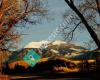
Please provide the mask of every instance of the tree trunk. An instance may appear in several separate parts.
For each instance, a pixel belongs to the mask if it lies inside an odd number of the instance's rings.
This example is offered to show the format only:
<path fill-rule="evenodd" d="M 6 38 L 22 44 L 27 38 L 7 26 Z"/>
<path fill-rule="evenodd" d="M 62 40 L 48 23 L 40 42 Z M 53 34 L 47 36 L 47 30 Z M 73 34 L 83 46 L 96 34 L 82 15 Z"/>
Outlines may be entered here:
<path fill-rule="evenodd" d="M 100 15 L 100 0 L 96 0 L 97 7 L 99 15 Z"/>
<path fill-rule="evenodd" d="M 76 7 L 73 3 L 72 0 L 71 1 L 70 3 L 68 0 L 65 0 L 65 1 L 74 12 L 78 15 L 82 22 L 84 24 L 90 35 L 96 44 L 99 49 L 100 49 L 100 41 L 97 36 L 97 35 L 88 23 L 84 17 L 81 13 Z"/>

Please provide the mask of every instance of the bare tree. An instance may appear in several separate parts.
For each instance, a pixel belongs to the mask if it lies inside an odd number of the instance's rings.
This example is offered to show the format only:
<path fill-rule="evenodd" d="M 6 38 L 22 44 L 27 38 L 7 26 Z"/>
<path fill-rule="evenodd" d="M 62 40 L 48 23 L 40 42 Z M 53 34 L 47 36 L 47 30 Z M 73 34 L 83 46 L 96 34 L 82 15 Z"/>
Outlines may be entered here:
<path fill-rule="evenodd" d="M 16 43 L 19 39 L 21 34 L 16 30 L 16 25 L 21 23 L 23 24 L 27 22 L 32 23 L 37 23 L 40 18 L 44 19 L 42 18 L 47 14 L 47 10 L 43 9 L 46 7 L 42 7 L 46 4 L 44 4 L 44 0 L 0 0 L 0 54 L 3 55 L 4 50 L 9 50 L 7 49 L 17 47 L 13 44 Z M 30 20 L 30 16 L 34 17 L 33 18 L 33 19 L 34 20 Z M 38 18 L 36 21 L 34 18 Z M 1 59 L 0 61 L 2 63 L 3 63 Z"/>
<path fill-rule="evenodd" d="M 9 34 L 10 36 L 10 37 L 15 35 L 16 31 L 15 33 L 15 29 L 14 31 L 12 30 L 16 28 L 14 28 L 16 24 L 28 22 L 31 23 L 37 22 L 34 20 L 32 21 L 31 19 L 31 22 L 29 17 L 32 13 L 33 15 L 33 17 L 37 15 L 38 16 L 44 16 L 46 14 L 46 10 L 43 9 L 41 5 L 42 5 L 42 1 L 44 0 L 3 0 L 1 1 L 0 14 L 0 46 L 1 44 L 0 48 L 2 48 L 3 44 L 4 45 L 6 37 L 8 37 Z M 17 38 L 19 36 L 18 34 Z M 7 42 L 9 42 L 8 40 Z M 15 40 L 15 37 L 14 38 Z"/>
<path fill-rule="evenodd" d="M 78 0 L 77 1 L 73 0 L 65 0 L 65 1 L 71 9 L 73 14 L 72 13 L 73 18 L 71 18 L 72 22 L 71 20 L 71 26 L 72 24 L 75 26 L 70 28 L 71 31 L 67 33 L 65 30 L 64 33 L 65 31 L 64 35 L 65 33 L 65 38 L 68 38 L 69 35 L 72 40 L 73 36 L 73 35 L 77 28 L 86 28 L 92 38 L 96 44 L 99 49 L 100 49 L 100 41 L 98 37 L 100 35 L 96 33 L 99 33 L 97 31 L 98 29 L 96 28 L 99 28 L 100 30 L 99 25 L 100 27 L 100 24 L 97 20 L 98 9 L 97 9 L 95 0 L 86 0 L 82 1 Z M 66 15 L 65 13 L 64 17 L 68 15 L 69 14 Z M 69 27 L 66 27 L 67 30 Z M 83 27 L 84 26 L 86 27 Z"/>

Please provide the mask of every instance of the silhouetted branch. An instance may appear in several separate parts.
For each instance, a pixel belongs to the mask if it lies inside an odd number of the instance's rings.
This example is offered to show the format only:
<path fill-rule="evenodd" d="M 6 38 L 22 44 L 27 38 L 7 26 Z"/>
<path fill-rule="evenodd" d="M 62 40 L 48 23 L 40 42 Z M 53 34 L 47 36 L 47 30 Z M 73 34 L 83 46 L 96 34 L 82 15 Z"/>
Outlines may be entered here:
<path fill-rule="evenodd" d="M 97 35 L 88 23 L 87 21 L 81 12 L 77 9 L 75 5 L 68 2 L 70 1 L 66 0 L 65 1 L 69 6 L 78 16 L 81 20 L 82 22 L 85 26 L 92 38 L 95 42 L 98 48 L 100 48 L 100 41 L 97 36 Z"/>
<path fill-rule="evenodd" d="M 74 39 L 73 38 L 74 33 L 77 28 L 82 22 L 81 21 L 72 29 L 74 30 L 71 30 L 67 35 L 66 33 L 65 41 L 68 37 L 69 38 L 70 35 L 70 40 Z"/>

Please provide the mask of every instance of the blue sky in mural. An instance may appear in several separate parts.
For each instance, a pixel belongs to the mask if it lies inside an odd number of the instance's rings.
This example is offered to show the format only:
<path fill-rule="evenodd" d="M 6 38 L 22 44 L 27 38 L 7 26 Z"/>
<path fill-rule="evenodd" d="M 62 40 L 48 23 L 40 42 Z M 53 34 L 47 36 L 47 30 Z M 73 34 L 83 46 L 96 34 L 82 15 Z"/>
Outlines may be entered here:
<path fill-rule="evenodd" d="M 64 1 L 65 0 L 48 0 L 48 4 L 47 5 L 48 9 L 49 13 L 48 11 L 49 15 L 48 16 L 52 19 L 54 20 L 45 21 L 47 20 L 42 21 L 42 23 L 40 24 L 35 25 L 27 24 L 26 26 L 30 27 L 28 28 L 23 28 L 22 31 L 23 34 L 29 34 L 27 35 L 23 35 L 20 42 L 19 43 L 19 48 L 22 48 L 30 42 L 34 41 L 38 41 L 45 40 L 49 37 L 50 33 L 52 33 L 52 31 L 54 31 L 59 25 L 59 24 L 63 22 L 63 18 L 62 17 L 66 9 L 70 9 L 69 8 Z M 75 43 L 81 45 L 83 45 L 83 42 L 87 41 L 90 37 L 88 33 L 88 31 L 87 33 L 85 29 L 84 32 L 83 31 L 81 35 L 78 31 L 74 42 Z M 61 36 L 57 36 L 56 38 L 57 40 L 62 38 Z"/>

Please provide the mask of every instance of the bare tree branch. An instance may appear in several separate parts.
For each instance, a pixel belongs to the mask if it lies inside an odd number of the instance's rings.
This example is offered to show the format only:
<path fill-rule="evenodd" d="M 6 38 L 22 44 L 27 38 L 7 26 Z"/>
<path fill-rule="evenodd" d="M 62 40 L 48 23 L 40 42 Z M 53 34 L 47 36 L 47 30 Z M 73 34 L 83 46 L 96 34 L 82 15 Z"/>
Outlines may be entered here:
<path fill-rule="evenodd" d="M 65 41 L 68 37 L 69 38 L 70 35 L 70 40 L 74 39 L 73 38 L 74 33 L 77 28 L 82 22 L 81 21 L 72 29 L 74 30 L 72 30 L 68 33 L 66 34 Z"/>
<path fill-rule="evenodd" d="M 78 16 L 81 20 L 82 22 L 85 26 L 92 38 L 95 42 L 99 49 L 100 49 L 100 40 L 98 38 L 97 34 L 96 34 L 88 23 L 86 19 L 85 18 L 81 13 L 76 7 L 75 5 L 68 2 L 68 0 L 65 0 L 65 1 L 69 6 Z"/>
<path fill-rule="evenodd" d="M 43 10 L 45 9 L 39 6 L 42 4 L 39 4 L 43 1 L 39 0 L 2 0 L 2 5 L 0 5 L 1 6 L 0 9 L 0 48 L 2 43 L 2 45 L 6 45 L 5 42 L 6 37 L 8 37 L 7 35 L 11 33 L 13 29 L 13 27 L 20 21 L 33 23 L 31 22 L 30 21 L 28 17 L 32 12 L 34 17 L 35 14 L 35 16 L 39 14 L 39 18 L 40 16 L 44 16 L 47 11 L 45 10 Z M 11 38 L 12 40 L 10 41 L 13 41 L 13 39 Z M 30 2 L 32 1 L 33 3 Z M 27 17 L 27 21 L 26 19 Z M 34 23 L 34 20 L 33 21 Z"/>

